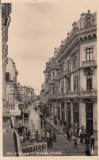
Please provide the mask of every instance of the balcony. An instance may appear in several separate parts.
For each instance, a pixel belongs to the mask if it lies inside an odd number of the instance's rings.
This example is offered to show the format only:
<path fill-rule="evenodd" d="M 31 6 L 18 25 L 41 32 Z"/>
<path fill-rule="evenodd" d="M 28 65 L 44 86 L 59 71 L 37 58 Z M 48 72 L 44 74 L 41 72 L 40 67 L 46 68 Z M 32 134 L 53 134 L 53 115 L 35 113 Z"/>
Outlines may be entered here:
<path fill-rule="evenodd" d="M 55 95 L 56 99 L 62 99 L 66 97 L 66 94 L 61 94 L 63 93 Z"/>
<path fill-rule="evenodd" d="M 55 95 L 48 95 L 48 99 L 50 100 L 55 99 Z"/>
<path fill-rule="evenodd" d="M 90 60 L 88 61 L 82 61 L 82 67 L 86 68 L 87 67 L 91 67 L 95 66 L 95 61 L 94 60 Z"/>
<path fill-rule="evenodd" d="M 93 98 L 97 97 L 97 91 L 93 90 L 89 90 L 91 91 L 81 91 L 80 94 L 80 98 Z"/>
<path fill-rule="evenodd" d="M 70 92 L 66 94 L 66 98 L 78 98 L 79 96 L 79 92 Z"/>
<path fill-rule="evenodd" d="M 65 70 L 64 72 L 64 76 L 70 74 L 71 70 Z"/>

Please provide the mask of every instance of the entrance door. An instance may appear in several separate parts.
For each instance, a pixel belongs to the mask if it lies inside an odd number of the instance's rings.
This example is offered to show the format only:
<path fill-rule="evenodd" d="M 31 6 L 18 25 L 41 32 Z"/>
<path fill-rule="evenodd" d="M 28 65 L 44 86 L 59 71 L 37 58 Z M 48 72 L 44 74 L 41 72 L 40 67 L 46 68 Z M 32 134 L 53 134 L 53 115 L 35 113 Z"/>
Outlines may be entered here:
<path fill-rule="evenodd" d="M 93 103 L 86 103 L 86 128 L 87 134 L 88 132 L 91 136 L 93 133 Z"/>

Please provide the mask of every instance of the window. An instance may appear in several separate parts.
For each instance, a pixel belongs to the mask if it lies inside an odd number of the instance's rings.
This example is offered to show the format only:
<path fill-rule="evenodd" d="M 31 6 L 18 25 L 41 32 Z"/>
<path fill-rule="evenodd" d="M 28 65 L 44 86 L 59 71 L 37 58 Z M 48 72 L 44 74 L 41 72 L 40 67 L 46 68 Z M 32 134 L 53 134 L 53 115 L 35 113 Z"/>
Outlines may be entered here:
<path fill-rule="evenodd" d="M 10 73 L 8 72 L 7 71 L 5 76 L 6 82 L 10 80 Z"/>
<path fill-rule="evenodd" d="M 69 76 L 67 79 L 67 91 L 68 93 L 71 89 L 71 78 Z"/>
<path fill-rule="evenodd" d="M 64 81 L 65 80 L 61 81 L 61 93 L 64 93 Z"/>
<path fill-rule="evenodd" d="M 55 94 L 55 85 L 52 86 L 52 92 L 54 96 Z"/>
<path fill-rule="evenodd" d="M 53 72 L 53 80 L 55 77 L 55 72 Z"/>
<path fill-rule="evenodd" d="M 67 67 L 68 71 L 71 71 L 71 61 L 69 59 L 67 62 Z"/>
<path fill-rule="evenodd" d="M 73 65 L 72 63 L 73 69 L 77 68 L 77 58 L 76 54 L 73 58 Z"/>
<path fill-rule="evenodd" d="M 92 48 L 88 48 L 87 50 L 86 48 L 86 61 L 92 60 L 93 58 L 92 59 L 93 49 Z"/>
<path fill-rule="evenodd" d="M 63 76 L 63 64 L 60 69 L 61 76 Z"/>
<path fill-rule="evenodd" d="M 92 78 L 90 74 L 88 74 L 87 77 L 87 90 L 91 90 L 92 88 Z"/>
<path fill-rule="evenodd" d="M 89 18 L 87 20 L 87 26 L 90 26 L 92 24 L 92 20 L 93 19 Z"/>
<path fill-rule="evenodd" d="M 73 80 L 74 87 L 74 91 L 78 91 L 78 75 L 74 76 L 74 82 Z"/>

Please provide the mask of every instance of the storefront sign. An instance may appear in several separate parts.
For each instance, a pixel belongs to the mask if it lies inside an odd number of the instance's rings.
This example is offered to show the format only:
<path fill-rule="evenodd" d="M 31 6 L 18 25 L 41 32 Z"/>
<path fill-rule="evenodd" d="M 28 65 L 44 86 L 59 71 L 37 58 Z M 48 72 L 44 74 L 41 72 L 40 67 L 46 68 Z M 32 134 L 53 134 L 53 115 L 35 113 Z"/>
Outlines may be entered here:
<path fill-rule="evenodd" d="M 37 152 L 44 151 L 42 152 L 47 151 L 47 143 L 45 142 L 40 142 L 42 143 L 38 143 L 31 145 L 26 146 L 28 147 L 22 147 L 22 150 L 23 154 L 28 153 Z"/>

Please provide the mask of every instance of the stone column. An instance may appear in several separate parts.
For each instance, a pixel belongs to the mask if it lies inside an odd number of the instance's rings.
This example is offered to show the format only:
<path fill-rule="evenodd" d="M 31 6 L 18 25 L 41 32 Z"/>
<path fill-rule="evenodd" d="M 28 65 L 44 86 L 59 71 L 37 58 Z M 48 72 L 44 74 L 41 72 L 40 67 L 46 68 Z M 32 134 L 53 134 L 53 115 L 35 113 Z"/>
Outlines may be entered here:
<path fill-rule="evenodd" d="M 67 121 L 67 110 L 66 101 L 65 104 L 65 121 Z"/>
<path fill-rule="evenodd" d="M 60 112 L 60 120 L 62 118 L 61 111 L 61 102 L 59 102 Z"/>
<path fill-rule="evenodd" d="M 73 109 L 73 102 L 71 102 L 71 124 L 75 123 L 74 122 Z"/>
<path fill-rule="evenodd" d="M 79 127 L 81 127 L 83 125 L 86 130 L 86 105 L 87 104 L 83 103 L 83 101 L 80 101 L 79 106 Z"/>

